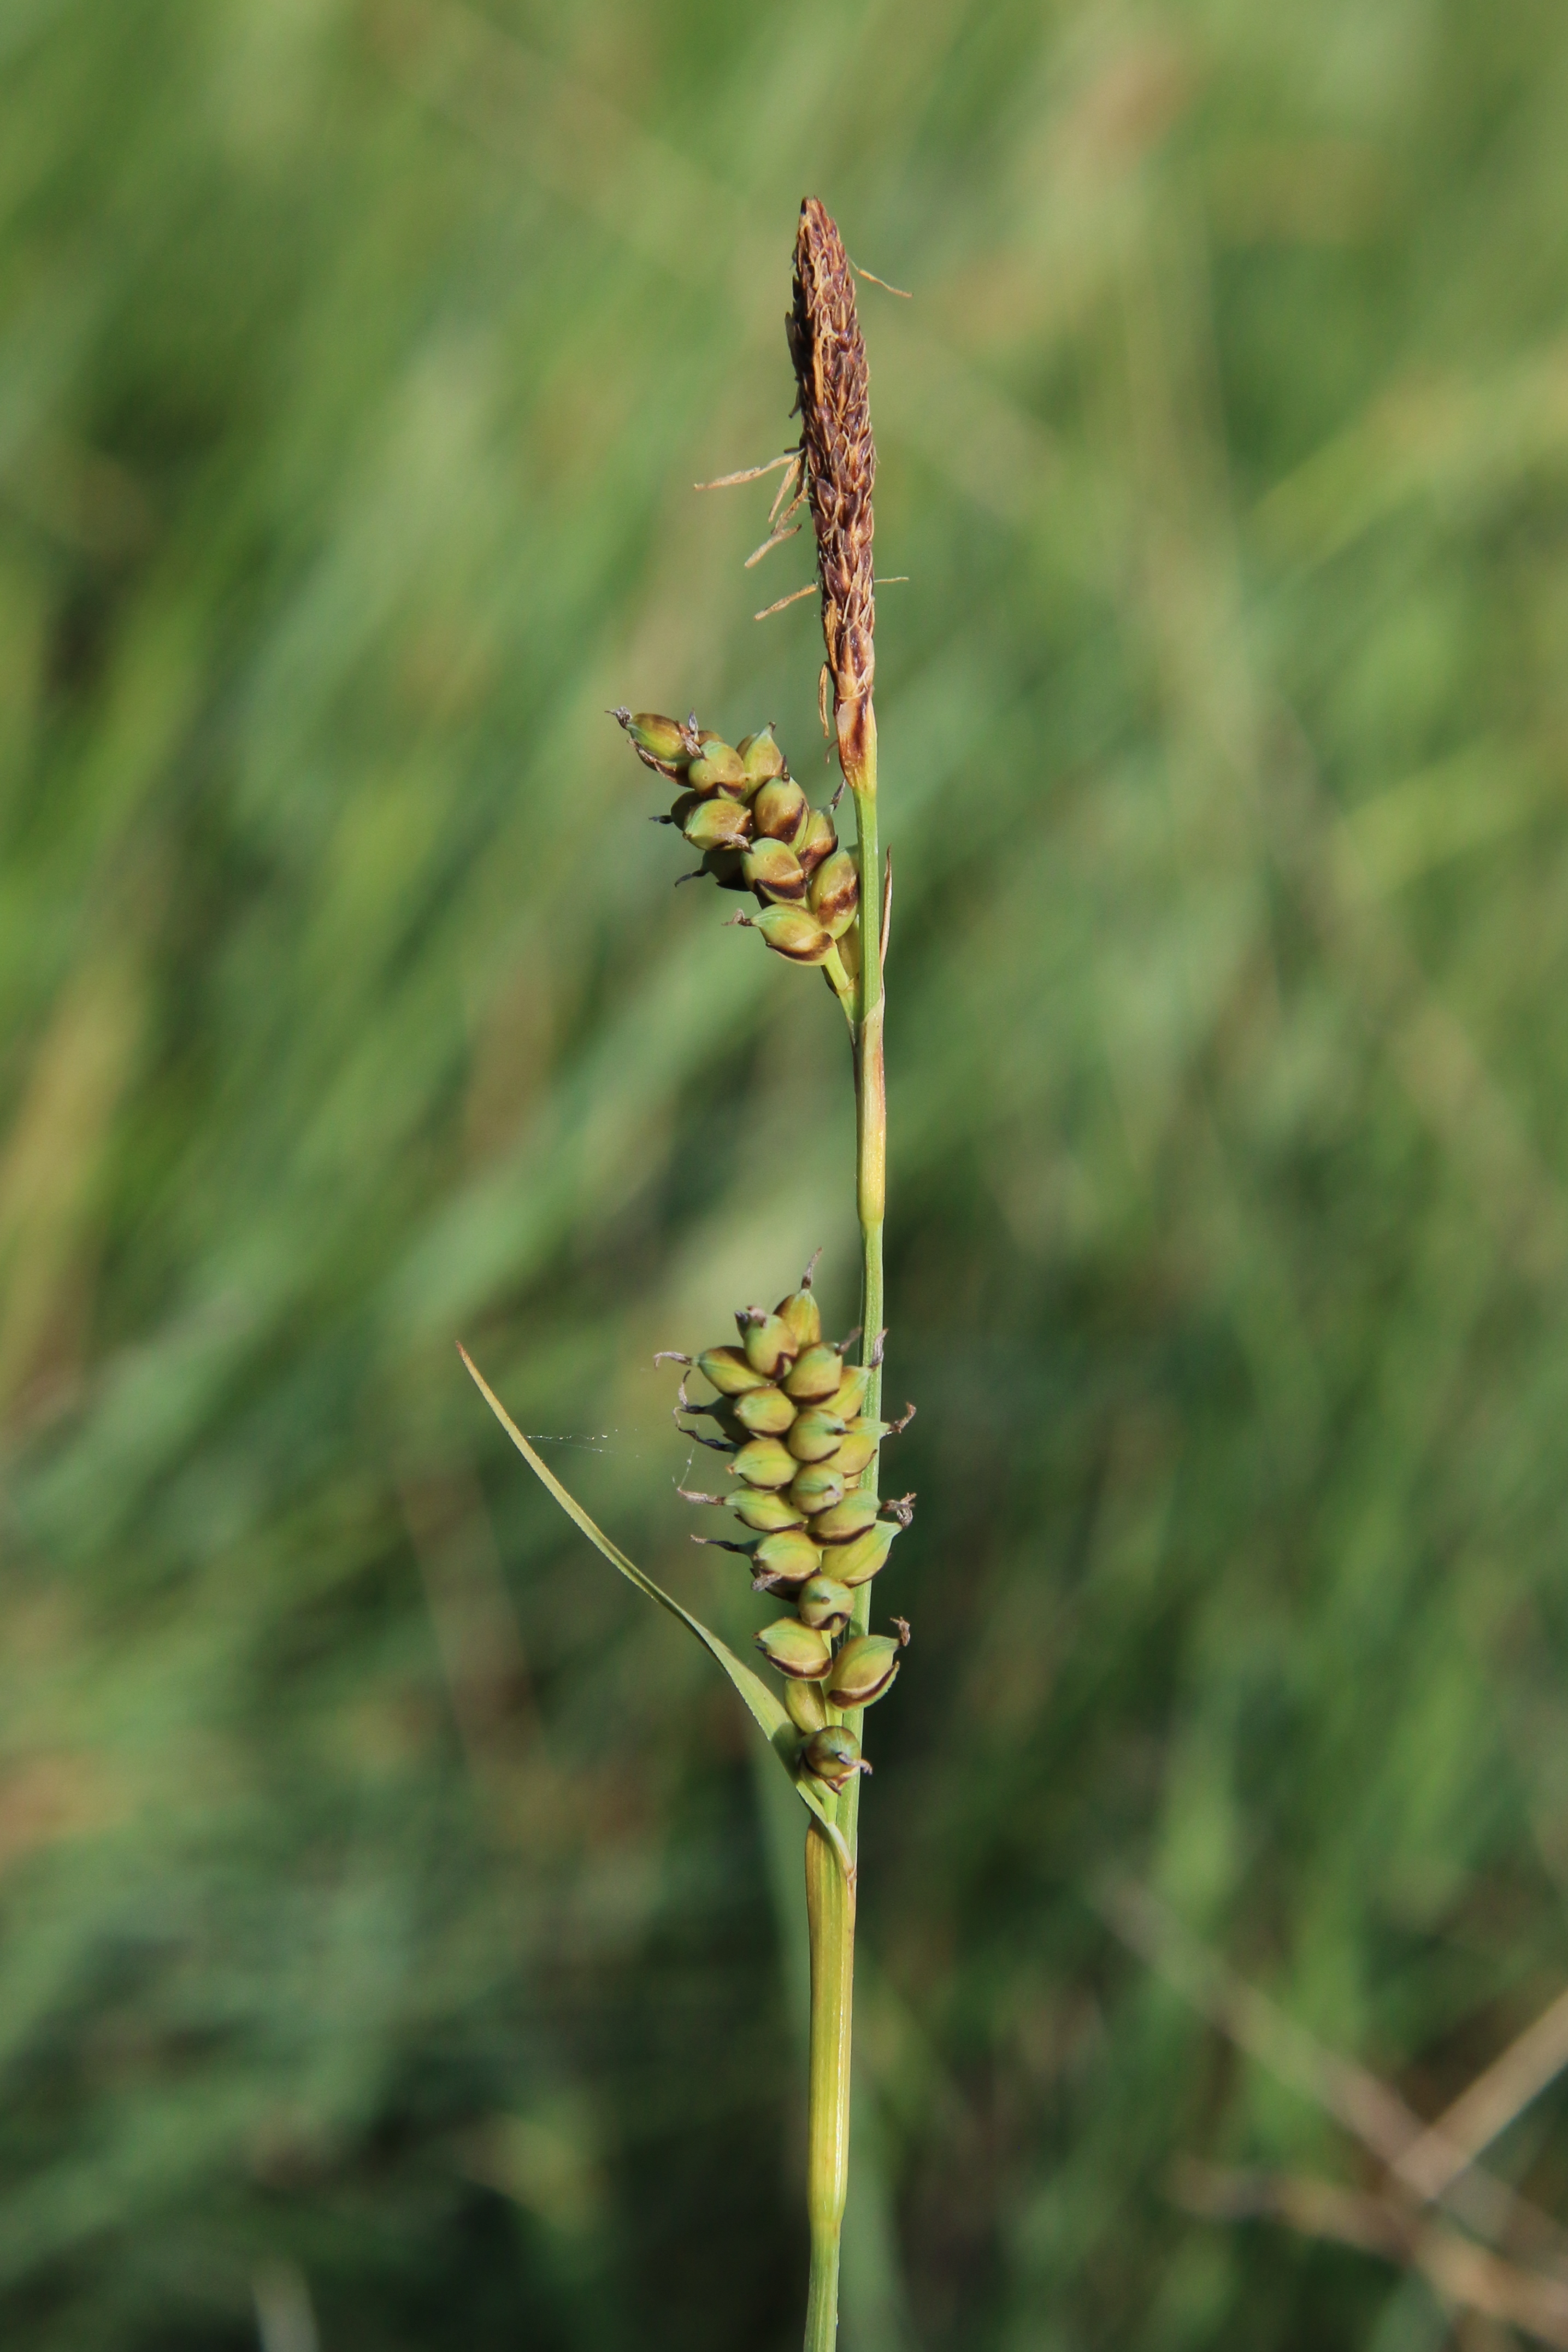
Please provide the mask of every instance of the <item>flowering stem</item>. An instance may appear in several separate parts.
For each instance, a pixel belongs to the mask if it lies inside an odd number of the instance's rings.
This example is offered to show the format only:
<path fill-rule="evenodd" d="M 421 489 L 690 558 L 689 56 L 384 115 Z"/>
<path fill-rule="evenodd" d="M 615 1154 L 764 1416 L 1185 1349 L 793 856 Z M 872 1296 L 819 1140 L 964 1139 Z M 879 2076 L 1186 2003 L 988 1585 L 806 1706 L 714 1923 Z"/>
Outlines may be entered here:
<path fill-rule="evenodd" d="M 814 1822 L 806 1839 L 806 1884 L 810 1956 L 810 2016 L 808 2141 L 808 2212 L 810 2234 L 810 2271 L 804 2352 L 835 2352 L 841 2234 L 848 2182 L 855 1885 Z"/>
<path fill-rule="evenodd" d="M 810 2273 L 804 2352 L 835 2352 L 841 2223 L 848 2188 L 853 1957 L 860 1779 L 852 1779 L 837 1799 L 837 1822 L 851 1860 L 847 1874 L 815 1823 L 806 1839 L 806 1877 L 811 1969 L 808 2136 L 808 2206 L 810 2232 Z M 875 1421 L 881 1412 L 880 1335 L 883 1305 L 883 1240 L 885 1186 L 886 1113 L 883 1034 L 883 1013 L 874 719 L 867 703 L 863 758 L 846 771 L 857 808 L 860 886 L 860 968 L 854 1021 L 854 1072 L 857 1110 L 857 1202 L 862 1239 L 862 1351 L 872 1370 L 863 1412 Z M 870 1582 L 855 1591 L 851 1633 L 863 1633 L 869 1625 Z M 878 1465 L 873 1457 L 860 1484 L 875 1490 Z M 863 1709 L 845 1716 L 846 1727 L 860 1737 Z"/>
<path fill-rule="evenodd" d="M 884 1001 L 881 930 L 882 901 L 877 820 L 877 761 L 874 715 L 867 699 L 862 759 L 847 772 L 857 811 L 860 894 L 860 966 L 854 1063 L 857 1116 L 857 1205 L 862 1244 L 862 1358 L 872 1368 L 863 1412 L 873 1421 L 881 1418 L 882 1385 L 880 1339 L 884 1321 L 883 1239 L 885 1205 L 886 1107 L 883 1037 Z M 841 1797 L 838 1816 L 852 1861 L 858 1857 L 859 1778 L 855 1778 Z M 859 1635 L 868 1629 L 873 1586 L 869 1581 L 857 1589 L 851 1632 Z M 875 1455 L 860 1480 L 862 1487 L 876 1490 L 879 1465 Z M 845 1720 L 858 1738 L 862 1718 L 859 1712 Z"/>

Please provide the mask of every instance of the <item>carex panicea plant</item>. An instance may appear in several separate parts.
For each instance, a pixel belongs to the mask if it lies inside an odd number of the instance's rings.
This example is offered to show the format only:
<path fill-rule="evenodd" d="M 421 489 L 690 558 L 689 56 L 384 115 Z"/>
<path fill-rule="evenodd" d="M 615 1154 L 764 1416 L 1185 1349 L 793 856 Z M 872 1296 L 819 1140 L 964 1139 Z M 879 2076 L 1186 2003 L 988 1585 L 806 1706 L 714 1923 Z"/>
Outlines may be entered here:
<path fill-rule="evenodd" d="M 814 530 L 825 652 L 819 694 L 824 730 L 835 741 L 843 780 L 827 807 L 812 808 L 768 727 L 732 744 L 690 718 L 615 710 L 640 761 L 674 790 L 668 814 L 721 889 L 749 895 L 757 909 L 734 918 L 788 961 L 820 968 L 848 1018 L 857 1110 L 857 1211 L 862 1239 L 862 1324 L 841 1343 L 825 1338 L 810 1268 L 775 1308 L 747 1305 L 737 1314 L 738 1342 L 660 1358 L 681 1365 L 676 1423 L 724 1457 L 725 1491 L 680 1490 L 695 1506 L 728 1507 L 742 1530 L 738 1539 L 706 1537 L 746 1559 L 755 1589 L 785 1609 L 755 1636 L 778 1691 L 624 1556 L 551 1474 L 465 1355 L 463 1360 L 512 1441 L 569 1515 L 620 1572 L 690 1627 L 727 1673 L 807 1807 L 806 1886 L 811 1960 L 808 2186 L 811 2256 L 805 2352 L 831 2352 L 836 2337 L 840 2236 L 847 2188 L 857 1831 L 863 1713 L 894 1681 L 910 1628 L 894 1616 L 889 1632 L 872 1632 L 872 1596 L 914 1499 L 880 1500 L 879 1447 L 905 1423 L 880 1419 L 883 1340 L 883 1236 L 886 1150 L 883 972 L 892 895 L 878 848 L 873 542 L 873 445 L 866 362 L 850 267 L 837 227 L 819 202 L 802 205 L 788 329 L 801 428 L 798 445 L 770 464 L 724 478 L 727 485 L 783 470 L 763 551 L 794 534 L 803 505 Z M 855 841 L 841 846 L 835 813 L 846 785 L 853 802 Z"/>

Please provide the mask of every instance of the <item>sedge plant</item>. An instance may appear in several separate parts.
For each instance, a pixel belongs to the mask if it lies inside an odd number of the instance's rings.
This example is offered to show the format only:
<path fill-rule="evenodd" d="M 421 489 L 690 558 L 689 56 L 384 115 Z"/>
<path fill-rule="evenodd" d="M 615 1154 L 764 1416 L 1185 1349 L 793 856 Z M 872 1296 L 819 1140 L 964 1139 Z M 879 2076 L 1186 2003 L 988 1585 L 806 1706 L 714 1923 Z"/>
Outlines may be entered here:
<path fill-rule="evenodd" d="M 681 1364 L 676 1423 L 724 1456 L 727 1492 L 681 1491 L 695 1506 L 727 1507 L 741 1525 L 739 1540 L 709 1538 L 747 1559 L 755 1590 L 787 1607 L 755 1636 L 777 1688 L 628 1559 L 549 1470 L 464 1351 L 464 1361 L 508 1436 L 568 1515 L 622 1574 L 686 1625 L 727 1674 L 806 1807 L 805 1881 L 811 1960 L 807 2163 L 810 2264 L 804 2352 L 831 2352 L 836 2339 L 840 2244 L 848 2183 L 853 1954 L 864 1710 L 891 1688 L 910 1633 L 904 1619 L 872 1631 L 873 1592 L 915 1498 L 880 1499 L 880 1446 L 908 1422 L 882 1422 L 886 1139 L 883 969 L 891 901 L 891 866 L 882 867 L 878 832 L 873 546 L 874 467 L 866 361 L 850 266 L 836 226 L 818 201 L 806 200 L 799 224 L 789 337 L 801 429 L 798 445 L 770 464 L 724 478 L 727 486 L 783 470 L 762 551 L 793 535 L 806 508 L 816 542 L 820 601 L 825 649 L 819 704 L 843 776 L 830 805 L 812 809 L 769 728 L 731 744 L 695 719 L 615 710 L 643 765 L 676 789 L 667 819 L 701 856 L 696 873 L 753 901 L 733 919 L 787 961 L 821 970 L 848 1020 L 856 1107 L 856 1204 L 862 1239 L 861 1326 L 841 1343 L 825 1338 L 810 1268 L 775 1308 L 751 1305 L 737 1314 L 738 1342 L 658 1359 Z M 855 813 L 854 844 L 840 845 L 837 810 L 846 786 Z"/>

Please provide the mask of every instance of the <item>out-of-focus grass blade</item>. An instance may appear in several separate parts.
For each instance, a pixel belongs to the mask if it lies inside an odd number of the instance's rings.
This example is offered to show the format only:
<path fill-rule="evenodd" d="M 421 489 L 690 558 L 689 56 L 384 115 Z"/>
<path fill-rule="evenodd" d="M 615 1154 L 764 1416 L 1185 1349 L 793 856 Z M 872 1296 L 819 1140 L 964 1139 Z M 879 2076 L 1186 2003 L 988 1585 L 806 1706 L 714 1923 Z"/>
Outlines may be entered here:
<path fill-rule="evenodd" d="M 726 1643 L 622 1553 L 552 1473 L 516 1425 L 460 1342 L 457 1349 L 468 1372 L 511 1441 L 557 1502 L 612 1566 L 645 1595 L 684 1623 L 709 1652 L 726 1674 L 782 1765 L 800 1799 L 820 1821 L 847 1872 L 848 1853 L 823 1800 L 794 1769 L 798 1735 L 789 1715 L 761 1679 L 737 1658 Z"/>

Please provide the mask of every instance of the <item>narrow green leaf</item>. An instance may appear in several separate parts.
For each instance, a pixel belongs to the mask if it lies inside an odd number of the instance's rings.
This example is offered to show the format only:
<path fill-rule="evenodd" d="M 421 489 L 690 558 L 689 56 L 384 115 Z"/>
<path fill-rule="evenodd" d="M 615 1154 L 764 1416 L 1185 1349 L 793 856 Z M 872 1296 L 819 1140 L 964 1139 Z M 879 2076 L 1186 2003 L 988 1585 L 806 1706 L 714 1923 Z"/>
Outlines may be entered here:
<path fill-rule="evenodd" d="M 516 1425 L 460 1342 L 458 1355 L 507 1434 L 549 1492 L 610 1563 L 648 1598 L 683 1622 L 701 1642 L 723 1669 L 782 1765 L 800 1800 L 822 1824 L 847 1874 L 851 1868 L 847 1850 L 832 1820 L 830 1804 L 793 1767 L 799 1735 L 782 1705 L 758 1675 L 740 1661 L 726 1643 L 625 1556 L 551 1472 Z"/>

